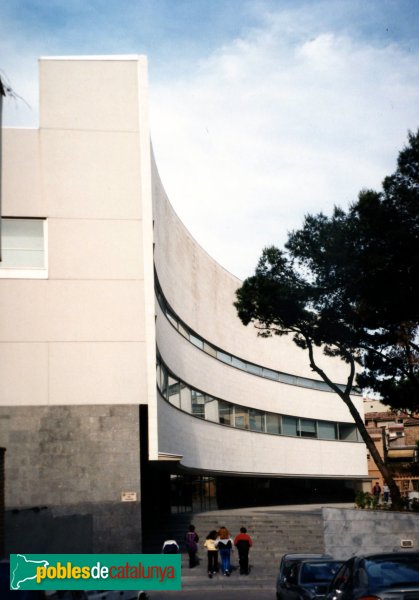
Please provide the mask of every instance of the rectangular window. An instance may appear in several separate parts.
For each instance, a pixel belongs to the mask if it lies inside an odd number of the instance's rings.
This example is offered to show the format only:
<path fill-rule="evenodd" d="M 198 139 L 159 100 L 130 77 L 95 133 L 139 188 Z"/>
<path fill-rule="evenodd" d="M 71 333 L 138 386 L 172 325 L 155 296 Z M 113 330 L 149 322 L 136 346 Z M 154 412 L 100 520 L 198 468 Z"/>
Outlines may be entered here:
<path fill-rule="evenodd" d="M 263 367 L 262 375 L 263 373 L 263 377 L 277 381 L 279 381 L 279 373 L 270 369 L 264 368 Z"/>
<path fill-rule="evenodd" d="M 276 434 L 280 434 L 281 432 L 281 427 L 280 416 L 276 414 L 270 413 L 266 413 L 266 431 L 269 433 Z"/>
<path fill-rule="evenodd" d="M 180 386 L 180 387 L 181 409 L 188 413 L 192 413 L 191 396 L 191 389 L 183 383 L 181 381 Z"/>
<path fill-rule="evenodd" d="M 168 399 L 170 403 L 179 408 L 180 408 L 180 382 L 169 375 L 168 382 Z"/>
<path fill-rule="evenodd" d="M 299 430 L 298 432 L 301 437 L 305 437 L 316 438 L 317 436 L 316 422 L 315 420 L 307 419 L 299 419 Z"/>
<path fill-rule="evenodd" d="M 283 435 L 296 436 L 297 436 L 297 421 L 298 421 L 296 417 L 283 416 L 282 419 L 282 431 Z"/>
<path fill-rule="evenodd" d="M 317 425 L 318 427 L 318 437 L 321 439 L 337 439 L 336 424 L 331 422 L 322 421 L 318 421 Z"/>
<path fill-rule="evenodd" d="M 265 417 L 265 413 L 259 410 L 253 409 L 249 409 L 249 424 L 250 430 L 254 431 L 263 432 L 265 428 L 264 417 Z"/>
<path fill-rule="evenodd" d="M 1 223 L 1 235 L 2 257 L 0 264 L 0 278 L 48 278 L 47 265 L 47 228 L 45 219 L 2 218 Z"/>
<path fill-rule="evenodd" d="M 228 364 L 231 364 L 232 358 L 232 356 L 221 351 L 217 350 L 217 354 L 216 355 L 218 360 L 219 360 Z"/>
<path fill-rule="evenodd" d="M 202 350 L 204 349 L 204 343 L 202 339 L 190 333 L 189 336 L 189 338 L 190 342 Z"/>
<path fill-rule="evenodd" d="M 255 365 L 251 363 L 247 363 L 246 365 L 246 369 L 248 372 L 253 374 L 256 375 L 262 376 L 262 368 L 259 366 Z"/>
<path fill-rule="evenodd" d="M 178 325 L 178 329 L 181 334 L 182 335 L 187 339 L 189 339 L 189 332 L 179 321 Z"/>
<path fill-rule="evenodd" d="M 234 406 L 234 426 L 238 428 L 249 429 L 249 409 L 245 407 L 239 406 Z"/>
<path fill-rule="evenodd" d="M 232 366 L 242 370 L 246 370 L 246 363 L 238 358 L 233 356 L 232 357 Z"/>
<path fill-rule="evenodd" d="M 206 420 L 212 421 L 217 423 L 219 419 L 219 415 L 218 400 L 210 396 L 206 395 L 205 402 L 205 416 Z"/>
<path fill-rule="evenodd" d="M 177 329 L 178 327 L 178 322 L 175 316 L 173 315 L 169 309 L 166 309 L 166 316 L 173 326 Z"/>
<path fill-rule="evenodd" d="M 214 357 L 218 356 L 217 355 L 217 352 L 214 347 L 209 344 L 205 342 L 204 345 L 204 351 L 208 354 Z"/>
<path fill-rule="evenodd" d="M 167 370 L 163 364 L 160 364 L 160 369 L 158 372 L 159 375 L 158 384 L 160 391 L 163 397 L 167 399 L 168 376 Z"/>
<path fill-rule="evenodd" d="M 205 395 L 200 392 L 196 390 L 192 389 L 192 414 L 203 419 L 205 418 Z"/>
<path fill-rule="evenodd" d="M 223 401 L 219 401 L 218 403 L 219 409 L 219 422 L 222 424 L 228 425 L 232 425 L 232 405 L 228 403 Z"/>
<path fill-rule="evenodd" d="M 356 441 L 358 440 L 357 433 L 357 429 L 355 425 L 353 424 L 346 424 L 340 423 L 338 424 L 339 430 L 339 438 L 340 440 L 349 441 Z"/>

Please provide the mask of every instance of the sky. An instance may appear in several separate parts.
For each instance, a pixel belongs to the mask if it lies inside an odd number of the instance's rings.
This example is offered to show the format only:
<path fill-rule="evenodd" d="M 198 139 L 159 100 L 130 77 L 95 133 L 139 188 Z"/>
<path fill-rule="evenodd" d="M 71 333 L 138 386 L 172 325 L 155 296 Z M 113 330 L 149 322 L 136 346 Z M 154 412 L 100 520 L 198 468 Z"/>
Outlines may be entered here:
<path fill-rule="evenodd" d="M 151 137 L 161 179 L 174 209 L 200 245 L 225 268 L 240 278 L 252 275 L 263 247 L 274 244 L 282 248 L 289 232 L 300 227 L 306 214 L 331 213 L 335 205 L 347 208 L 362 188 L 380 189 L 383 178 L 395 170 L 398 153 L 406 145 L 408 131 L 419 129 L 419 0 L 2 0 L 0 7 L 0 72 L 21 99 L 7 99 L 3 112 L 4 126 L 38 127 L 38 57 L 43 56 L 72 55 L 147 54 L 149 65 Z"/>

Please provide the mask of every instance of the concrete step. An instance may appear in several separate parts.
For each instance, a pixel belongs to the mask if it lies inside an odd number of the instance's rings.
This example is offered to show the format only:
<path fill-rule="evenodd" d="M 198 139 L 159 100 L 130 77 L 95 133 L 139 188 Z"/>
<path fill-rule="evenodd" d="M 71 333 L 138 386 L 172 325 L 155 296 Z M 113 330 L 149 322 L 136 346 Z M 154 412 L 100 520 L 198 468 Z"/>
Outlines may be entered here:
<path fill-rule="evenodd" d="M 271 514 L 268 508 L 266 513 L 262 512 L 257 513 L 218 511 L 207 513 L 173 515 L 160 521 L 158 527 L 144 537 L 144 552 L 160 552 L 162 544 L 168 532 L 172 532 L 180 545 L 182 554 L 182 589 L 217 589 L 245 587 L 274 588 L 280 560 L 285 553 L 294 552 L 324 552 L 322 517 L 318 514 L 288 512 Z M 240 575 L 238 567 L 238 553 L 234 551 L 231 559 L 233 570 L 229 578 L 219 574 L 209 580 L 207 574 L 207 555 L 202 545 L 209 531 L 218 528 L 224 524 L 234 537 L 239 531 L 241 526 L 245 526 L 254 543 L 249 556 L 251 571 L 248 576 Z M 201 562 L 194 568 L 190 570 L 188 557 L 183 544 L 184 535 L 190 523 L 193 523 L 200 538 L 198 556 Z"/>

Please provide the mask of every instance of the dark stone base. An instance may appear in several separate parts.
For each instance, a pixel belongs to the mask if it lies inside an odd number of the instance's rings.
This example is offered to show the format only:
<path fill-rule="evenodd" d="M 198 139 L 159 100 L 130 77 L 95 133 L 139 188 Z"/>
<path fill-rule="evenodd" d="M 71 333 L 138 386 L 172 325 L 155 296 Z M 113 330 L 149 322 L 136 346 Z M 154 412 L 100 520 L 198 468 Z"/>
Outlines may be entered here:
<path fill-rule="evenodd" d="M 5 545 L 6 555 L 13 553 L 142 553 L 141 516 L 141 504 L 137 502 L 120 503 L 82 504 L 48 508 L 40 507 L 6 511 L 5 522 Z"/>

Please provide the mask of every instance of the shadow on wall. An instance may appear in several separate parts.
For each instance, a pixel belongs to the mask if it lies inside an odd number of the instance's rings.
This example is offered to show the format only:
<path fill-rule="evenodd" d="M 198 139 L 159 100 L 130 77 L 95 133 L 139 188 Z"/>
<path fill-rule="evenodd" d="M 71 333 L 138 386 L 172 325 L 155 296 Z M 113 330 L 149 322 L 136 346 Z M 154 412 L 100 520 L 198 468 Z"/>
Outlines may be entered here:
<path fill-rule="evenodd" d="M 8 553 L 93 553 L 93 515 L 54 516 L 47 507 L 35 507 L 30 509 L 7 511 L 5 515 L 5 543 Z"/>

